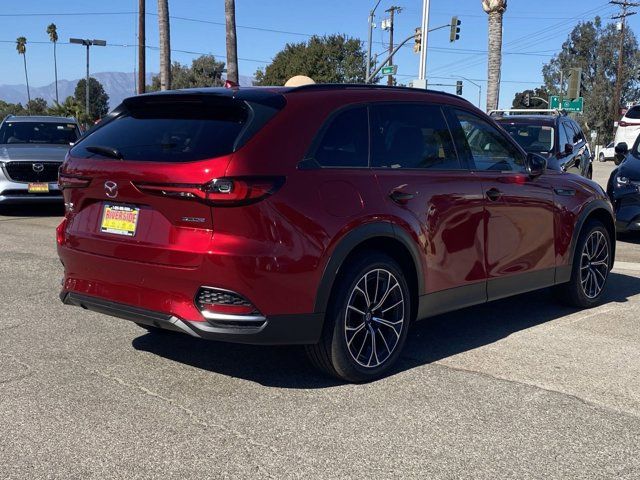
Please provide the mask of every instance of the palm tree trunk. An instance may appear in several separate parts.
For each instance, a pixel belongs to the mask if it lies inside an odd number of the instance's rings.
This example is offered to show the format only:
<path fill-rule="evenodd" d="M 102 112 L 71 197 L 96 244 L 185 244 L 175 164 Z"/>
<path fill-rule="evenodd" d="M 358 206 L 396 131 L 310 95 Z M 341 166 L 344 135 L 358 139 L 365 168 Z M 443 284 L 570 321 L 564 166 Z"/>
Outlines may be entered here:
<path fill-rule="evenodd" d="M 488 14 L 489 29 L 488 52 L 488 76 L 487 99 L 486 107 L 487 111 L 497 109 L 499 102 L 499 94 L 501 73 L 502 47 L 502 28 L 503 12 L 499 11 L 493 11 Z"/>
<path fill-rule="evenodd" d="M 56 43 L 56 42 L 53 42 L 54 47 L 54 69 L 55 81 L 55 85 L 56 103 L 59 103 L 58 88 L 57 64 Z"/>
<path fill-rule="evenodd" d="M 145 29 L 146 9 L 145 0 L 139 0 L 138 19 L 138 89 L 138 94 L 142 94 L 145 93 L 146 83 L 146 33 Z"/>
<path fill-rule="evenodd" d="M 23 55 L 24 66 L 26 83 L 27 90 L 28 102 L 32 101 L 31 100 L 30 95 L 30 91 L 28 77 L 27 67 L 26 56 L 26 51 Z"/>
<path fill-rule="evenodd" d="M 159 41 L 160 45 L 160 84 L 161 90 L 167 90 L 171 89 L 171 69 L 170 46 L 170 33 L 168 0 L 158 0 Z"/>
<path fill-rule="evenodd" d="M 227 67 L 227 80 L 239 84 L 238 62 L 237 53 L 236 23 L 235 20 L 235 0 L 225 0 L 226 35 Z"/>

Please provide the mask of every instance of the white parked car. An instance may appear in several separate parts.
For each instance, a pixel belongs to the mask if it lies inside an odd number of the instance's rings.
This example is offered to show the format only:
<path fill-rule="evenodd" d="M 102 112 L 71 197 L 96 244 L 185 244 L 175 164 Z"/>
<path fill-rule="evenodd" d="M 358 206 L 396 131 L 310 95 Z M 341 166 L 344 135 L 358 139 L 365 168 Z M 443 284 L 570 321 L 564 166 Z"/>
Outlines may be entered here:
<path fill-rule="evenodd" d="M 614 142 L 610 142 L 610 143 L 601 149 L 597 159 L 601 162 L 605 162 L 605 161 L 614 159 L 615 152 L 614 148 L 615 144 Z"/>
<path fill-rule="evenodd" d="M 640 132 L 640 105 L 636 105 L 629 108 L 628 110 L 619 122 L 614 141 L 614 145 L 617 145 L 622 142 L 626 143 L 629 150 L 631 150 Z"/>

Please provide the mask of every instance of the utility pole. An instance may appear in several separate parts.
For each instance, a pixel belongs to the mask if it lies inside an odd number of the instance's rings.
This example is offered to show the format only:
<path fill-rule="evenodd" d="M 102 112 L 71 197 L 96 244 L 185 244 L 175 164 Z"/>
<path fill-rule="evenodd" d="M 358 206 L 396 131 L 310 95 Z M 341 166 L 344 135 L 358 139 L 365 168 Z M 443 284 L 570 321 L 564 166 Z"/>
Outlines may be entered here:
<path fill-rule="evenodd" d="M 421 27 L 422 34 L 420 55 L 420 59 L 418 75 L 418 79 L 421 80 L 424 85 L 420 85 L 421 88 L 426 88 L 426 65 L 428 41 L 428 32 L 430 5 L 430 0 L 423 0 L 422 22 Z"/>
<path fill-rule="evenodd" d="M 146 83 L 146 38 L 145 29 L 146 7 L 146 0 L 139 0 L 138 21 L 138 62 L 137 93 L 141 94 L 145 93 Z"/>
<path fill-rule="evenodd" d="M 375 15 L 375 11 L 380 4 L 381 0 L 377 0 L 377 2 L 374 7 L 369 13 L 368 24 L 369 29 L 368 32 L 368 47 L 366 63 L 366 73 L 365 78 L 368 79 L 371 71 L 372 49 L 372 39 L 374 24 Z"/>
<path fill-rule="evenodd" d="M 388 26 L 389 32 L 389 60 L 388 65 L 393 67 L 393 50 L 394 20 L 394 16 L 395 12 L 400 13 L 403 7 L 393 6 L 385 11 L 390 15 Z M 387 83 L 389 86 L 393 86 L 393 74 L 389 74 Z"/>
<path fill-rule="evenodd" d="M 82 45 L 86 47 L 86 74 L 85 97 L 85 113 L 87 122 L 87 126 L 92 120 L 90 114 L 90 90 L 89 86 L 90 82 L 90 73 L 89 62 L 90 56 L 89 54 L 91 46 L 106 46 L 106 40 L 86 39 L 70 38 L 69 42 L 72 44 L 77 44 Z"/>
<path fill-rule="evenodd" d="M 621 100 L 622 83 L 624 67 L 624 45 L 625 37 L 626 17 L 638 13 L 629 11 L 629 8 L 640 6 L 640 3 L 631 2 L 627 0 L 610 0 L 609 3 L 620 6 L 621 10 L 620 14 L 612 17 L 612 19 L 620 19 L 621 23 L 619 45 L 619 55 L 616 79 L 615 90 L 613 100 L 613 119 L 615 122 L 618 116 Z"/>

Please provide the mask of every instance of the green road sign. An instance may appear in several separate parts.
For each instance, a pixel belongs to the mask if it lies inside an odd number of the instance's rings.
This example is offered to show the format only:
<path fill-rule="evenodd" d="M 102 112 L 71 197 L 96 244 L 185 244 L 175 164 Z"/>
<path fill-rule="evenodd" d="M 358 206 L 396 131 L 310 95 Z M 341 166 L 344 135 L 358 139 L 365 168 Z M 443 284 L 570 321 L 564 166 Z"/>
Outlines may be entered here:
<path fill-rule="evenodd" d="M 397 65 L 394 65 L 390 66 L 386 66 L 381 69 L 381 74 L 384 75 L 395 75 L 397 72 Z"/>
<path fill-rule="evenodd" d="M 559 96 L 551 96 L 550 101 L 549 108 L 563 110 L 570 112 L 583 112 L 583 108 L 584 102 L 583 97 L 573 98 L 575 99 L 565 98 L 561 101 Z"/>

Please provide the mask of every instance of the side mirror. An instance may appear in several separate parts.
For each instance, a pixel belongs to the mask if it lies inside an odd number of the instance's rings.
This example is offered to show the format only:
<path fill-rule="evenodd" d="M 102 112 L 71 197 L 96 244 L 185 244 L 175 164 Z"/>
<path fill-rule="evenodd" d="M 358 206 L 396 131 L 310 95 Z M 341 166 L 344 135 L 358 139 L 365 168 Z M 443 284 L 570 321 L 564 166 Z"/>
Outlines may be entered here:
<path fill-rule="evenodd" d="M 574 149 L 574 148 L 573 144 L 567 143 L 564 147 L 564 153 L 565 155 L 569 155 L 573 153 Z"/>
<path fill-rule="evenodd" d="M 527 169 L 529 174 L 532 178 L 537 177 L 541 175 L 545 172 L 547 165 L 547 159 L 543 156 L 538 154 L 532 153 L 527 154 Z"/>
<path fill-rule="evenodd" d="M 626 142 L 619 142 L 615 147 L 614 164 L 619 165 L 624 160 L 628 153 L 628 146 Z"/>

